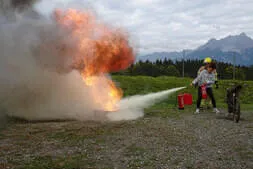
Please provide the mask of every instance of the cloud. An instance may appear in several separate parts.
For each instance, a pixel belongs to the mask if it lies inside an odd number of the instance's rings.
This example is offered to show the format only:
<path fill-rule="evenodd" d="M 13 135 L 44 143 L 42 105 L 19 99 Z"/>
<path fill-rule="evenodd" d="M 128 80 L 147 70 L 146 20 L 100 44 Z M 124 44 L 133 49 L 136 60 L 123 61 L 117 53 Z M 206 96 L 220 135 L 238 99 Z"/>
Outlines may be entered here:
<path fill-rule="evenodd" d="M 82 4 L 87 8 L 87 6 L 94 9 L 99 17 L 111 24 L 122 27 L 128 31 L 132 37 L 138 44 L 140 54 L 158 51 L 167 51 L 182 50 L 186 48 L 193 49 L 206 42 L 211 38 L 216 38 L 218 39 L 228 35 L 238 34 L 244 32 L 253 38 L 253 14 L 252 12 L 253 0 L 226 0 L 222 1 L 216 0 L 196 0 L 192 1 L 188 0 L 130 0 L 126 1 L 106 0 L 89 0 Z M 43 0 L 44 4 L 40 8 L 41 11 L 52 9 L 52 2 L 48 0 Z M 72 0 L 57 0 L 53 3 L 64 4 L 69 4 Z M 51 4 L 49 8 L 46 4 Z"/>

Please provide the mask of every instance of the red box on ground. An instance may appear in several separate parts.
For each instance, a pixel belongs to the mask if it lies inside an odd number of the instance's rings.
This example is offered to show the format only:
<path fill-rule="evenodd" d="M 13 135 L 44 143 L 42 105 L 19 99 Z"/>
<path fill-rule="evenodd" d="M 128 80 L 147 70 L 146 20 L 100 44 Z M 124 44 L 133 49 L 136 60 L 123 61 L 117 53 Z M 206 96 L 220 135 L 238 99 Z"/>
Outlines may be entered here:
<path fill-rule="evenodd" d="M 184 96 L 184 104 L 187 105 L 192 105 L 193 103 L 193 96 L 192 95 L 188 93 L 184 93 L 183 98 Z"/>

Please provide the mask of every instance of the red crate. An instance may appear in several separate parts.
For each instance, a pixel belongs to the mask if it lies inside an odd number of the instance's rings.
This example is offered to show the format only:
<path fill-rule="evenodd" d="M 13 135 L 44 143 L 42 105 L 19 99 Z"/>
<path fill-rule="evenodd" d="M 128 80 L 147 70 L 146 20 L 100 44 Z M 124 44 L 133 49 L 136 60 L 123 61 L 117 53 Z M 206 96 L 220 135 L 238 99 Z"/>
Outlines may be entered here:
<path fill-rule="evenodd" d="M 193 96 L 192 95 L 188 93 L 184 93 L 183 98 L 184 96 L 184 104 L 187 105 L 192 105 L 193 103 Z"/>

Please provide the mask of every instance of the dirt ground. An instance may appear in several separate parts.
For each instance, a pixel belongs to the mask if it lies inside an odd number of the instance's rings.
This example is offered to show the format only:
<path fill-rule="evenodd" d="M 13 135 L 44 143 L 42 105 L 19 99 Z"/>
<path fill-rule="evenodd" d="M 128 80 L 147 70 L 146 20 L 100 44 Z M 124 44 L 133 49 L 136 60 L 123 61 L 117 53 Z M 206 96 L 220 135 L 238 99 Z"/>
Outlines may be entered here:
<path fill-rule="evenodd" d="M 189 113 L 179 114 L 173 117 L 163 117 L 149 116 L 133 121 L 108 123 L 110 122 L 78 122 L 74 121 L 29 123 L 21 121 L 15 121 L 9 122 L 7 126 L 0 131 L 0 168 L 32 168 L 36 169 L 49 168 L 59 168 L 73 169 L 81 168 L 85 169 L 90 168 L 113 168 L 118 169 L 123 168 L 155 168 L 159 169 L 172 168 L 222 168 L 226 169 L 253 168 L 253 116 L 252 112 L 243 112 L 243 119 L 237 124 L 230 120 L 224 119 L 223 115 L 217 116 L 213 113 L 205 113 L 194 115 Z"/>

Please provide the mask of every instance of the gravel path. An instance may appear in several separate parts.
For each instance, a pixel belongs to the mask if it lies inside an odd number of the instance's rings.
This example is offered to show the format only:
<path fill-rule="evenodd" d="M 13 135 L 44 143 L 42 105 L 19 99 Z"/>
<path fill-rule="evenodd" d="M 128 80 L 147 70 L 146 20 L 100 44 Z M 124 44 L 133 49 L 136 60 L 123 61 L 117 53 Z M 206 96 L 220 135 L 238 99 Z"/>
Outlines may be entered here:
<path fill-rule="evenodd" d="M 203 113 L 198 115 L 184 114 L 176 118 L 165 118 L 150 116 L 134 121 L 113 123 L 101 122 L 56 122 L 34 123 L 17 122 L 9 124 L 4 130 L 0 131 L 0 168 L 107 168 L 193 168 L 222 168 L 226 169 L 253 168 L 253 114 L 250 112 L 243 112 L 243 120 L 238 124 L 211 113 Z"/>

